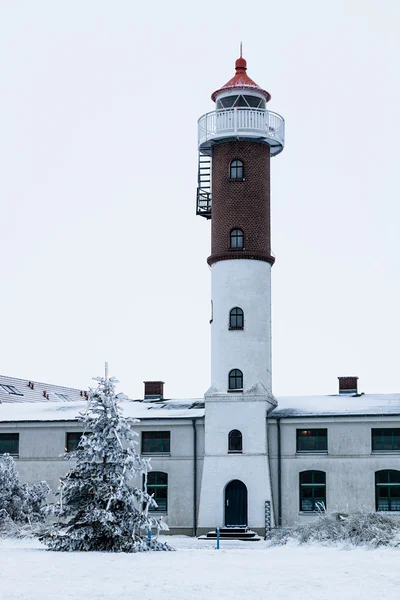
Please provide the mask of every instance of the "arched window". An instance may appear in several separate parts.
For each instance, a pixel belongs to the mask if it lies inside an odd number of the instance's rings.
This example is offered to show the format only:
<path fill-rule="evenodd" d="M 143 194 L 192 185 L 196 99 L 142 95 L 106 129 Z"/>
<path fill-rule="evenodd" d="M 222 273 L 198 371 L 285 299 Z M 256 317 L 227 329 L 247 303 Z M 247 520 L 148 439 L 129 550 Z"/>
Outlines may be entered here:
<path fill-rule="evenodd" d="M 382 470 L 375 473 L 376 506 L 376 511 L 400 511 L 400 471 L 396 470 Z"/>
<path fill-rule="evenodd" d="M 149 507 L 149 511 L 156 512 L 167 512 L 168 506 L 168 474 L 164 472 L 150 471 L 147 476 L 147 493 L 154 498 L 158 506 L 156 507 Z"/>
<path fill-rule="evenodd" d="M 322 471 L 311 470 L 309 471 L 300 472 L 300 511 L 308 512 L 321 510 L 326 508 L 326 474 Z"/>
<path fill-rule="evenodd" d="M 229 329 L 240 329 L 240 330 L 244 328 L 244 313 L 242 309 L 238 307 L 235 307 L 231 309 L 229 316 Z"/>
<path fill-rule="evenodd" d="M 242 435 L 240 431 L 238 430 L 233 430 L 229 432 L 228 439 L 228 452 L 233 453 L 241 453 L 242 451 Z"/>
<path fill-rule="evenodd" d="M 232 229 L 230 233 L 230 248 L 235 249 L 243 249 L 244 245 L 244 235 L 242 230 L 240 229 Z"/>
<path fill-rule="evenodd" d="M 233 180 L 241 180 L 241 182 L 244 178 L 244 165 L 243 161 L 239 160 L 233 160 L 230 164 L 230 179 Z"/>
<path fill-rule="evenodd" d="M 241 370 L 237 369 L 234 369 L 229 372 L 229 390 L 242 390 L 243 388 L 243 374 Z"/>

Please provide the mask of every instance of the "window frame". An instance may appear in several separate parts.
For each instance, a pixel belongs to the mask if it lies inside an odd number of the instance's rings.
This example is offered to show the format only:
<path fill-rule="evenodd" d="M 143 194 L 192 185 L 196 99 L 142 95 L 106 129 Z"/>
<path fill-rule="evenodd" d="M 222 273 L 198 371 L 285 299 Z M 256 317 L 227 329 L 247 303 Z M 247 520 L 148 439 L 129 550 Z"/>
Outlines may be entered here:
<path fill-rule="evenodd" d="M 243 373 L 240 369 L 234 368 L 229 371 L 228 378 L 228 392 L 234 392 L 243 391 Z M 231 387 L 231 380 L 236 382 L 236 380 L 241 381 L 241 387 Z M 232 373 L 236 372 L 234 375 Z"/>
<path fill-rule="evenodd" d="M 0 387 L 4 389 L 2 390 L 6 392 L 10 395 L 20 396 L 24 396 L 24 394 L 17 389 L 14 385 L 10 384 L 6 384 L 2 383 L 4 384 L 0 384 Z"/>
<path fill-rule="evenodd" d="M 141 455 L 170 455 L 171 437 L 171 432 L 163 430 L 161 431 L 141 431 Z M 161 446 L 153 450 L 149 449 L 145 450 L 144 445 L 150 442 L 149 446 L 153 445 L 154 447 Z M 150 437 L 146 440 L 147 435 L 148 437 L 153 435 L 154 437 L 151 441 Z M 160 437 L 164 434 L 165 436 L 164 438 Z"/>
<path fill-rule="evenodd" d="M 232 95 L 230 94 L 222 97 L 217 100 L 217 110 L 232 110 L 237 107 L 243 108 L 242 107 L 251 109 L 256 110 L 266 110 L 266 103 L 265 98 L 255 95 L 243 92 Z"/>
<path fill-rule="evenodd" d="M 375 507 L 377 512 L 400 512 L 400 470 L 392 469 L 383 469 L 375 472 Z M 379 496 L 378 491 L 383 488 L 387 488 L 387 496 L 381 496 L 382 499 L 387 498 L 388 507 L 386 510 L 379 506 Z M 397 503 L 397 508 L 393 509 L 392 506 L 392 501 L 391 490 L 395 489 L 399 492 L 397 496 L 393 497 L 393 503 Z M 388 474 L 388 482 L 378 482 L 378 479 L 381 474 Z M 391 482 L 390 479 L 393 473 L 397 474 L 398 481 Z"/>
<path fill-rule="evenodd" d="M 400 454 L 400 428 L 392 427 L 388 427 L 386 428 L 371 428 L 371 452 L 375 454 Z M 391 432 L 392 442 L 392 446 L 396 445 L 393 438 L 398 437 L 398 448 L 394 448 L 388 449 L 382 448 L 380 449 L 375 447 L 378 437 L 377 432 L 381 432 L 381 439 L 380 441 L 383 447 L 386 441 L 384 438 L 390 436 L 385 436 L 382 432 Z M 392 433 L 397 431 L 397 436 Z"/>
<path fill-rule="evenodd" d="M 244 328 L 244 313 L 243 309 L 237 306 L 231 309 L 229 313 L 229 330 L 243 330 Z M 234 318 L 236 320 L 236 324 L 239 318 L 241 318 L 241 326 L 239 325 L 233 325 L 232 323 Z M 240 313 L 238 314 L 233 314 L 232 315 L 233 311 L 240 311 Z"/>
<path fill-rule="evenodd" d="M 303 428 L 302 429 L 296 428 L 296 454 L 328 454 L 328 428 L 311 428 L 307 429 Z M 300 448 L 300 442 L 302 441 L 302 437 L 299 434 L 303 432 L 315 432 L 314 439 L 315 446 L 317 446 L 319 441 L 325 441 L 325 448 L 304 449 Z M 309 439 L 313 436 L 304 436 L 303 440 L 304 439 L 310 443 Z M 325 432 L 325 435 L 324 435 L 320 432 Z"/>
<path fill-rule="evenodd" d="M 19 458 L 20 450 L 20 436 L 19 432 L 0 432 L 0 456 L 5 455 L 3 454 L 8 454 L 14 458 Z M 1 451 L 1 445 L 8 442 L 10 445 L 9 449 Z M 7 440 L 4 438 L 8 435 L 11 439 Z M 16 443 L 16 447 L 12 448 L 12 443 Z M 16 448 L 16 453 L 15 451 Z"/>
<path fill-rule="evenodd" d="M 87 432 L 81 431 L 71 431 L 69 432 L 65 432 L 65 452 L 68 453 L 75 451 L 78 449 L 80 441 L 81 441 L 83 435 L 87 436 L 88 434 Z M 69 436 L 75 436 L 79 435 L 79 438 L 75 447 L 71 448 L 70 447 L 69 448 L 70 444 Z"/>
<path fill-rule="evenodd" d="M 326 472 L 321 470 L 315 469 L 311 469 L 309 470 L 301 471 L 299 474 L 299 509 L 301 513 L 317 513 L 320 511 L 315 506 L 318 501 L 323 504 L 325 511 L 327 507 L 326 495 L 327 497 Z M 313 508 L 309 510 L 305 509 L 303 505 L 303 501 L 310 498 L 304 498 L 302 493 L 306 488 L 310 489 L 312 493 L 311 497 L 313 504 Z M 302 481 L 302 476 L 309 473 L 313 474 L 311 483 L 305 482 L 304 484 Z M 324 483 L 315 483 L 314 479 L 316 473 L 324 475 Z M 323 490 L 323 498 L 315 498 L 315 490 Z"/>
<path fill-rule="evenodd" d="M 244 248 L 244 234 L 243 230 L 238 227 L 236 227 L 231 229 L 229 237 L 229 248 L 236 251 L 243 250 Z M 237 240 L 234 243 L 237 244 L 239 239 L 240 240 L 242 245 L 233 245 L 233 241 L 233 240 Z M 235 233 L 237 232 L 241 232 L 239 234 Z"/>
<path fill-rule="evenodd" d="M 147 473 L 147 477 L 146 492 L 151 496 L 154 492 L 154 499 L 158 505 L 157 507 L 149 507 L 149 512 L 155 513 L 159 513 L 168 514 L 168 491 L 169 479 L 168 474 L 164 471 L 150 471 Z M 166 475 L 166 484 L 158 483 L 149 483 L 149 476 L 154 475 L 160 475 L 158 474 Z M 160 506 L 157 501 L 156 491 L 161 489 L 166 490 L 166 498 L 160 498 L 165 501 L 165 507 L 160 508 Z M 153 492 L 149 491 L 150 489 L 155 491 Z"/>
<path fill-rule="evenodd" d="M 60 401 L 70 402 L 71 400 L 71 398 L 66 394 L 58 392 L 54 392 L 54 393 Z"/>
<path fill-rule="evenodd" d="M 243 436 L 241 431 L 237 429 L 234 429 L 229 432 L 228 437 L 228 453 L 231 454 L 242 454 L 243 452 Z M 236 449 L 232 447 L 235 444 L 231 444 L 232 439 L 233 440 L 240 440 L 240 443 L 238 445 L 241 447 Z M 240 435 L 235 435 L 238 434 Z"/>
<path fill-rule="evenodd" d="M 229 181 L 234 181 L 234 182 L 238 181 L 240 182 L 245 181 L 244 172 L 244 162 L 240 159 L 234 159 L 230 162 L 229 167 Z"/>

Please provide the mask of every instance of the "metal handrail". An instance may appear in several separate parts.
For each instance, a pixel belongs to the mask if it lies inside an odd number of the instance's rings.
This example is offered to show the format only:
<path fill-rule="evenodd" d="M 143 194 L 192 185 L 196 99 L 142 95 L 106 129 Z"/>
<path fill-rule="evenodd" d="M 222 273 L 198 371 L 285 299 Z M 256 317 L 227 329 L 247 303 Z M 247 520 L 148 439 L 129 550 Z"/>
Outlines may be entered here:
<path fill-rule="evenodd" d="M 223 109 L 209 112 L 202 116 L 198 121 L 198 143 L 200 147 L 204 144 L 214 139 L 232 136 L 239 136 L 243 135 L 247 136 L 264 138 L 270 146 L 276 148 L 275 154 L 282 150 L 284 145 L 285 125 L 283 117 L 277 113 L 263 109 L 257 109 L 246 107 L 236 107 L 229 109 Z"/>

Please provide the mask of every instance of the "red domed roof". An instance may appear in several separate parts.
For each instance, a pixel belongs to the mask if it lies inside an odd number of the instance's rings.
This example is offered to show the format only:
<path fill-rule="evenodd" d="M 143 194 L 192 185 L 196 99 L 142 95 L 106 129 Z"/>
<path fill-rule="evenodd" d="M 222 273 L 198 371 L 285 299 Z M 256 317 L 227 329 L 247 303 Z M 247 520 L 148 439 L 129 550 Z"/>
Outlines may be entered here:
<path fill-rule="evenodd" d="M 235 66 L 236 72 L 233 78 L 230 79 L 224 86 L 213 93 L 211 97 L 212 100 L 215 101 L 218 94 L 226 90 L 233 90 L 236 88 L 252 90 L 257 91 L 263 94 L 267 102 L 271 99 L 271 95 L 266 91 L 261 88 L 246 74 L 247 66 L 246 60 L 241 57 L 236 60 Z"/>

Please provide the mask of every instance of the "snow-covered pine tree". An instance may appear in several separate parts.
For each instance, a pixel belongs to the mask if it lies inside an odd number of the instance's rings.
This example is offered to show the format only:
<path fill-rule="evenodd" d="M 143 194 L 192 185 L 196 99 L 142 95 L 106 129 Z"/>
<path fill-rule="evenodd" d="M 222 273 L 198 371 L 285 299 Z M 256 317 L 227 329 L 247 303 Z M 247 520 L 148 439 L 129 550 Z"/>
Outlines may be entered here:
<path fill-rule="evenodd" d="M 161 520 L 148 514 L 149 507 L 157 505 L 153 498 L 144 490 L 134 485 L 134 479 L 146 480 L 150 462 L 138 455 L 135 449 L 137 433 L 131 427 L 137 420 L 123 417 L 118 403 L 122 396 L 115 393 L 116 379 L 108 378 L 106 366 L 106 377 L 95 378 L 98 383 L 96 390 L 90 389 L 86 411 L 79 416 L 85 430 L 77 450 L 64 455 L 69 460 L 76 460 L 76 464 L 60 481 L 58 504 L 53 505 L 53 514 L 59 518 L 40 539 L 53 551 L 92 551 L 133 552 L 153 550 L 172 550 L 167 544 L 161 543 L 156 538 L 148 539 L 148 532 L 151 528 L 168 529 Z"/>
<path fill-rule="evenodd" d="M 31 486 L 26 483 L 21 483 L 15 462 L 12 456 L 5 454 L 0 457 L 0 532 L 4 533 L 21 532 L 21 526 L 27 525 L 31 526 L 35 523 L 41 523 L 44 519 L 42 508 L 50 491 L 50 487 L 43 481 Z"/>

